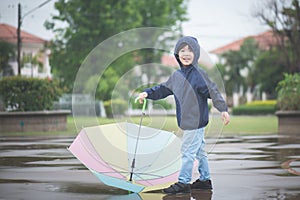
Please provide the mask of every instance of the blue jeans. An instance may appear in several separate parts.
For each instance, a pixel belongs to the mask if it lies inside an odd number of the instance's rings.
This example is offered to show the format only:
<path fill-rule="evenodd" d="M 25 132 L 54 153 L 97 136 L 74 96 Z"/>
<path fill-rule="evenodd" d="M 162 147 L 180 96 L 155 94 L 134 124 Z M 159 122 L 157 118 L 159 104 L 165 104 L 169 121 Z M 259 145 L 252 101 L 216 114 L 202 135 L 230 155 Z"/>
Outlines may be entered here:
<path fill-rule="evenodd" d="M 200 174 L 200 178 L 198 178 L 202 181 L 208 180 L 210 179 L 210 175 L 207 156 L 205 149 L 204 128 L 199 128 L 201 129 L 189 130 L 185 130 L 183 135 L 182 142 L 181 152 L 182 156 L 182 165 L 180 173 L 179 178 L 178 177 L 179 182 L 187 184 L 191 182 L 193 169 L 194 164 L 194 160 L 197 159 L 198 161 L 198 170 Z"/>

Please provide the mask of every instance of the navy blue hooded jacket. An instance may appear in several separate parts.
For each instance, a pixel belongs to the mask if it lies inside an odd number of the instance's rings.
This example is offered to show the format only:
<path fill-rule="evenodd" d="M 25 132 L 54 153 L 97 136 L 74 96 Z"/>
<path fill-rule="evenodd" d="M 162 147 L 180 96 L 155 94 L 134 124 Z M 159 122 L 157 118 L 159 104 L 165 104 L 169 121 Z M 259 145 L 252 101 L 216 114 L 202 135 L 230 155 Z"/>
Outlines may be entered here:
<path fill-rule="evenodd" d="M 215 84 L 209 79 L 207 74 L 205 71 L 198 67 L 198 62 L 200 55 L 200 47 L 196 39 L 192 37 L 187 36 L 179 39 L 176 45 L 174 54 L 180 66 L 180 68 L 171 75 L 167 81 L 161 84 L 145 90 L 148 95 L 148 99 L 156 100 L 164 98 L 170 95 L 174 95 L 176 106 L 176 113 L 178 125 L 182 130 L 191 130 L 205 127 L 208 123 L 208 106 L 207 99 L 211 97 L 213 104 L 220 112 L 227 111 L 227 107 L 226 103 L 219 92 Z M 180 61 L 178 54 L 183 45 L 188 45 L 194 53 L 194 59 L 191 65 L 185 68 Z"/>

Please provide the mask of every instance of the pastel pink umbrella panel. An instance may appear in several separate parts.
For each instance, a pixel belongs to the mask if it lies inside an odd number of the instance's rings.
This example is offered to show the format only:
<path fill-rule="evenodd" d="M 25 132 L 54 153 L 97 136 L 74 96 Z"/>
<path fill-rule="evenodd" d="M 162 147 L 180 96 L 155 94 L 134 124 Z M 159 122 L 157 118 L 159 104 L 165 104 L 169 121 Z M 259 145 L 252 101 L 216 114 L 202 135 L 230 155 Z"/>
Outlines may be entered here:
<path fill-rule="evenodd" d="M 138 193 L 144 191 L 157 190 L 168 186 L 177 181 L 180 167 L 181 166 L 180 155 L 181 140 L 173 133 L 144 126 L 139 127 L 138 125 L 130 123 L 118 123 L 114 124 L 95 126 L 82 129 L 69 148 L 73 155 L 77 157 L 90 171 L 98 177 L 100 181 L 107 185 Z"/>

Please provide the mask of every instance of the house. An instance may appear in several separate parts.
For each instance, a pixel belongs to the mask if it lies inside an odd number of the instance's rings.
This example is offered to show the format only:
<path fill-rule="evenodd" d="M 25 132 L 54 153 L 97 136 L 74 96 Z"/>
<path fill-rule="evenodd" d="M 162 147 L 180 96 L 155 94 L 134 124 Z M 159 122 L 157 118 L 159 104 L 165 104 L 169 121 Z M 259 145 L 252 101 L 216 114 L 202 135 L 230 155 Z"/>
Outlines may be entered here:
<path fill-rule="evenodd" d="M 26 31 L 21 31 L 21 60 L 22 64 L 21 73 L 22 76 L 34 77 L 47 78 L 45 77 L 51 78 L 51 68 L 49 64 L 49 57 L 50 53 L 51 53 L 49 49 L 45 48 L 45 45 L 48 41 L 29 33 L 25 32 Z M 4 41 L 15 45 L 17 52 L 17 28 L 7 24 L 2 23 L 4 24 L 0 24 L 0 41 Z M 14 75 L 18 75 L 18 71 L 17 58 L 13 58 L 9 63 L 12 67 Z"/>
<path fill-rule="evenodd" d="M 211 54 L 215 54 L 218 58 L 219 62 L 222 62 L 221 58 L 220 60 L 220 55 L 228 51 L 238 51 L 246 39 L 254 39 L 256 42 L 259 48 L 263 50 L 267 50 L 274 46 L 279 44 L 279 40 L 278 39 L 271 30 L 270 30 L 257 35 L 248 36 L 232 42 L 226 45 L 210 51 Z M 239 93 L 233 93 L 232 96 L 232 100 L 233 106 L 238 106 L 240 97 L 243 95 L 243 90 L 241 87 Z M 246 96 L 247 102 L 251 102 L 253 99 L 254 93 L 256 93 L 259 91 L 252 91 L 252 92 L 248 89 L 247 93 L 246 91 Z M 261 98 L 262 100 L 266 100 L 266 95 L 263 91 Z M 255 95 L 258 96 L 258 94 Z"/>
<path fill-rule="evenodd" d="M 165 66 L 176 67 L 178 67 L 178 63 L 174 55 L 167 54 L 163 54 L 161 58 L 161 64 Z"/>
<path fill-rule="evenodd" d="M 227 51 L 238 51 L 246 39 L 254 39 L 257 43 L 260 48 L 264 50 L 267 50 L 278 43 L 278 41 L 274 34 L 270 29 L 269 31 L 267 31 L 257 35 L 249 36 L 242 38 L 226 45 L 210 51 L 210 53 L 214 54 L 219 55 Z"/>

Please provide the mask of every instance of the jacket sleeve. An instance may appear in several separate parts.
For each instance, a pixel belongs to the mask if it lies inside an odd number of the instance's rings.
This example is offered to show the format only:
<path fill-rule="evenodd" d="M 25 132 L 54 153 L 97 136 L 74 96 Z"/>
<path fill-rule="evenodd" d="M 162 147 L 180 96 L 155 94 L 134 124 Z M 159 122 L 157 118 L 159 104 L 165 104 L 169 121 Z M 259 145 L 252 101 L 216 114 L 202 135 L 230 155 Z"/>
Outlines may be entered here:
<path fill-rule="evenodd" d="M 172 74 L 166 82 L 162 83 L 151 88 L 148 88 L 143 91 L 146 92 L 147 92 L 148 96 L 147 98 L 149 99 L 156 100 L 162 99 L 168 96 L 173 94 L 172 90 L 169 88 L 172 88 L 172 82 L 174 74 Z"/>
<path fill-rule="evenodd" d="M 145 89 L 144 92 L 147 92 L 148 96 L 147 98 L 149 99 L 156 100 L 162 99 L 168 96 L 173 94 L 171 90 L 165 86 L 165 83 L 162 83 L 162 84 L 155 86 L 154 87 Z"/>
<path fill-rule="evenodd" d="M 228 111 L 228 107 L 225 100 L 224 99 L 218 89 L 216 84 L 210 80 L 210 79 L 207 74 L 207 73 L 202 70 L 201 71 L 202 77 L 203 77 L 205 81 L 209 91 L 209 98 L 211 98 L 213 103 L 213 105 L 219 112 L 223 112 Z"/>

